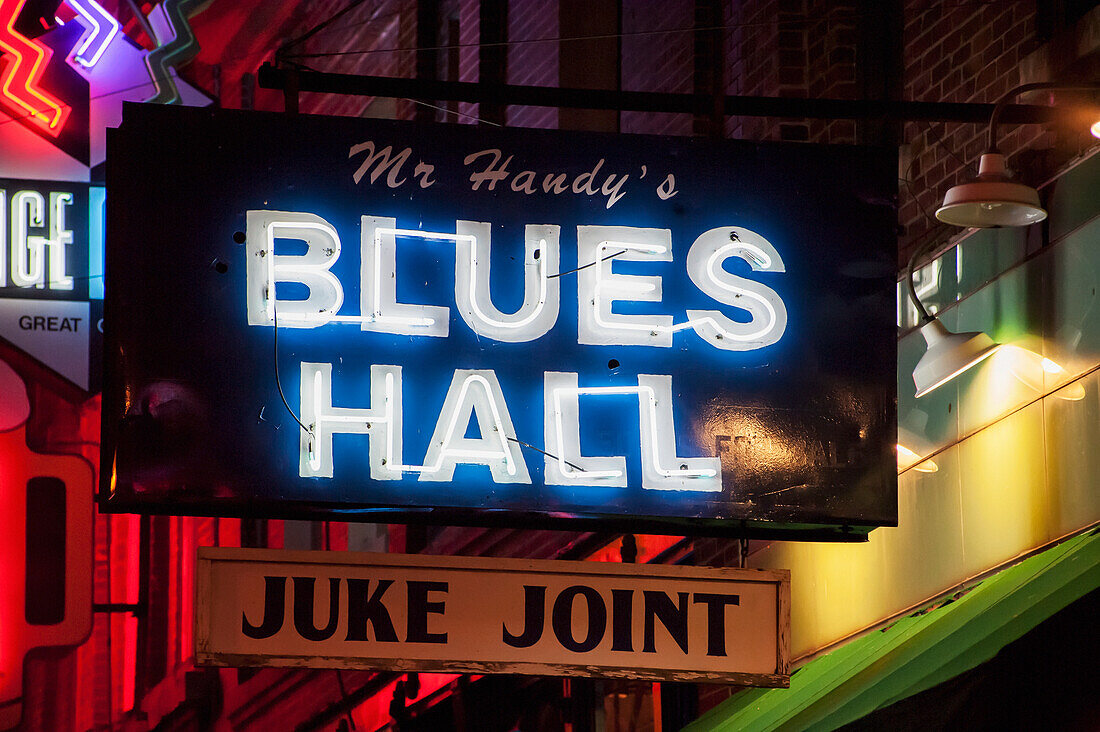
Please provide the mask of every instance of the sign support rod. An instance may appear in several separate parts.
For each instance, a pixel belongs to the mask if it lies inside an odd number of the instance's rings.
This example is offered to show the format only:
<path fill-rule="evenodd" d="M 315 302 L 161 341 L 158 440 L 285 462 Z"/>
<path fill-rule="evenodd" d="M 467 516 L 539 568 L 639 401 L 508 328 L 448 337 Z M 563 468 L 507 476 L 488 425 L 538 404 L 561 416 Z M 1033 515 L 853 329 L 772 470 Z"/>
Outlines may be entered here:
<path fill-rule="evenodd" d="M 461 102 L 629 111 L 669 112 L 708 115 L 713 114 L 715 99 L 711 95 L 583 89 L 491 84 L 329 73 L 299 69 L 289 70 L 266 63 L 259 69 L 258 81 L 261 88 L 288 90 L 297 79 L 297 91 Z M 722 111 L 729 116 L 947 122 L 987 124 L 995 104 L 902 101 L 789 98 L 726 95 L 722 98 Z M 1060 118 L 1063 113 L 1047 105 L 1016 105 L 1003 106 L 1001 121 L 1021 124 L 1049 123 Z"/>

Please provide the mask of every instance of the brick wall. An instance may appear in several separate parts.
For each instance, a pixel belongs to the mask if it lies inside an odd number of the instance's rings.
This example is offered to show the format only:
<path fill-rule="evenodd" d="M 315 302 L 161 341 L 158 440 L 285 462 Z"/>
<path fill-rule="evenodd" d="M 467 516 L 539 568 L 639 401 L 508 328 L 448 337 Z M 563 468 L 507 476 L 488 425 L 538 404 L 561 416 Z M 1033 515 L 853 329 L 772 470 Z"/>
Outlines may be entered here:
<path fill-rule="evenodd" d="M 728 6 L 726 16 L 727 91 L 730 95 L 858 99 L 857 70 L 857 3 L 832 0 L 750 0 Z M 726 121 L 726 136 L 740 139 L 805 141 L 851 145 L 855 140 L 855 124 L 850 120 L 804 120 L 752 117 L 729 117 Z"/>
<path fill-rule="evenodd" d="M 559 44 L 556 40 L 541 42 L 524 42 L 539 39 L 556 39 L 559 35 L 559 22 L 558 3 L 552 0 L 511 0 L 508 9 L 508 39 L 513 45 L 508 46 L 507 65 L 507 83 L 517 85 L 558 86 Z M 506 122 L 508 126 L 547 128 L 556 128 L 558 124 L 558 108 L 512 106 L 507 109 Z"/>
<path fill-rule="evenodd" d="M 477 82 L 479 73 L 479 51 L 477 47 L 480 33 L 479 0 L 459 0 L 459 43 L 461 47 L 459 53 L 459 81 Z M 458 109 L 462 116 L 457 120 L 466 123 L 475 123 L 478 112 L 478 104 L 461 103 Z"/>
<path fill-rule="evenodd" d="M 1019 62 L 1039 45 L 1035 27 L 1036 0 L 974 4 L 912 0 L 905 3 L 903 40 L 905 49 L 904 98 L 918 101 L 993 102 L 1020 82 Z M 976 173 L 977 161 L 986 146 L 986 125 L 906 123 L 902 138 L 909 148 L 903 148 L 899 173 L 904 179 L 899 192 L 900 260 L 907 258 L 911 243 L 935 224 L 930 219 L 947 189 Z M 1009 156 L 1010 167 L 1019 160 L 1020 151 L 1050 148 L 1054 138 L 1039 125 L 1006 126 L 999 140 L 1000 150 Z"/>
<path fill-rule="evenodd" d="M 340 52 L 336 55 L 302 59 L 312 68 L 344 74 L 412 77 L 415 73 L 415 54 L 411 51 L 386 49 L 410 49 L 416 47 L 416 0 L 385 0 L 379 3 L 363 3 L 297 47 L 303 54 Z M 410 119 L 414 111 L 414 104 L 407 100 L 385 100 L 366 97 L 302 93 L 299 106 L 303 113 L 346 116 L 374 115 Z M 324 0 L 319 8 L 310 7 L 310 12 L 287 35 L 292 38 L 307 31 L 322 19 L 348 5 L 347 0 Z"/>
<path fill-rule="evenodd" d="M 726 85 L 728 94 L 750 96 L 775 95 L 779 88 L 778 61 L 779 33 L 780 25 L 777 21 L 778 0 L 748 0 L 742 3 L 729 5 L 725 16 L 726 34 Z M 734 117 L 726 117 L 726 137 L 741 139 L 768 139 L 772 138 L 774 120 L 756 117 Z"/>
<path fill-rule="evenodd" d="M 857 81 L 857 2 L 827 2 L 823 0 L 809 0 L 804 34 L 806 56 L 805 97 L 813 98 L 859 99 Z M 809 141 L 836 144 L 853 144 L 856 140 L 855 122 L 851 120 L 812 120 L 807 123 Z M 780 82 L 787 67 L 784 62 L 785 46 L 780 42 Z"/>
<path fill-rule="evenodd" d="M 637 0 L 623 4 L 621 23 L 623 33 L 622 44 L 621 82 L 623 90 L 634 91 L 689 93 L 693 91 L 694 55 L 693 32 L 681 29 L 692 29 L 694 17 L 694 0 Z M 621 132 L 675 135 L 692 135 L 692 116 L 685 114 L 622 112 L 620 118 Z M 657 34 L 652 31 L 679 31 Z"/>

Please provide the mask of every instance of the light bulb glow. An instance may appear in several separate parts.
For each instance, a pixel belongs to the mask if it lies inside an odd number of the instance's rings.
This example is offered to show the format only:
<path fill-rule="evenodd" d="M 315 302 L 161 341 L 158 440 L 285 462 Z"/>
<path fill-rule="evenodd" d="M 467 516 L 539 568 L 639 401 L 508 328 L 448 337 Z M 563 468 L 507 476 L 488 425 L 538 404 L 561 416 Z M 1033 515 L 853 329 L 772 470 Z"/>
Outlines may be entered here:
<path fill-rule="evenodd" d="M 1044 357 L 1041 362 L 1041 366 L 1046 373 L 1053 374 L 1057 374 L 1064 373 L 1065 369 L 1055 362 L 1048 358 Z"/>
<path fill-rule="evenodd" d="M 922 392 L 919 396 L 925 396 L 941 386 L 947 383 L 964 372 L 975 366 L 991 356 L 1002 347 L 998 344 L 997 346 L 981 354 L 975 358 L 948 375 L 939 380 Z"/>
<path fill-rule="evenodd" d="M 1022 383 L 1034 391 L 1042 393 L 1051 388 L 1045 383 L 1044 375 L 1051 377 L 1057 383 L 1069 375 L 1066 369 L 1057 362 L 1030 349 L 1020 346 L 1010 346 L 1014 358 L 1008 364 L 1011 373 Z M 1073 381 L 1048 392 L 1050 396 L 1067 401 L 1079 401 L 1087 395 L 1082 381 Z"/>
<path fill-rule="evenodd" d="M 918 472 L 929 473 L 938 472 L 938 465 L 933 461 L 929 459 L 923 459 L 915 452 L 900 443 L 896 445 L 898 468 L 899 473 L 911 467 Z"/>

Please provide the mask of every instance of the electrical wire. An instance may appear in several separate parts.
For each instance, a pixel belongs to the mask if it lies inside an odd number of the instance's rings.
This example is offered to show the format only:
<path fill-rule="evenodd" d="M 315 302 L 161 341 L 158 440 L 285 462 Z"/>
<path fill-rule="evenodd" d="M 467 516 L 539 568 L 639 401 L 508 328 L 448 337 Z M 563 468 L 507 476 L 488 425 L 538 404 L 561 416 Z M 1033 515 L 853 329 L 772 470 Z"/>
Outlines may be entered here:
<path fill-rule="evenodd" d="M 277 57 L 282 55 L 286 50 L 293 46 L 301 43 L 307 40 L 327 27 L 347 13 L 365 2 L 365 0 L 352 0 L 349 4 L 322 22 L 317 24 L 301 35 L 287 42 L 280 46 L 276 53 Z"/>
<path fill-rule="evenodd" d="M 272 294 L 272 313 L 274 337 L 273 336 L 274 354 L 274 373 L 276 385 L 283 404 L 287 411 L 294 419 L 301 428 L 310 436 L 311 442 L 315 436 L 313 430 L 305 426 L 289 405 L 284 393 L 281 383 L 279 368 L 278 349 L 278 334 L 277 311 L 275 304 L 274 292 Z"/>
<path fill-rule="evenodd" d="M 412 98 L 404 98 L 409 101 L 425 107 L 434 109 L 460 117 L 470 119 L 483 124 L 503 128 L 501 124 L 480 118 L 478 116 L 450 109 Z"/>
<path fill-rule="evenodd" d="M 779 19 L 696 27 L 688 27 L 578 36 L 561 36 L 482 43 L 470 43 L 450 44 L 431 47 L 399 47 L 304 54 L 281 54 L 281 58 L 309 58 L 386 53 L 428 51 L 444 51 L 477 48 L 505 47 L 537 43 L 590 41 L 703 32 L 719 30 L 734 30 L 744 28 L 787 26 L 837 20 L 858 20 L 868 17 L 863 14 L 854 13 L 837 17 L 831 14 L 800 18 Z M 1006 4 L 1011 2 L 1022 3 L 1031 0 L 987 0 L 938 6 L 938 10 L 962 9 Z M 339 30 L 347 30 L 374 22 L 373 18 L 369 20 L 340 26 Z"/>
<path fill-rule="evenodd" d="M 962 166 L 975 175 L 977 172 L 973 165 L 966 162 L 949 146 L 941 135 L 935 131 L 934 127 L 928 121 L 921 121 L 925 127 L 927 132 L 932 135 L 937 143 L 953 158 Z M 946 124 L 940 123 L 945 128 Z"/>
<path fill-rule="evenodd" d="M 474 121 L 483 124 L 500 128 L 504 125 L 481 118 L 476 115 L 471 114 L 449 109 L 420 100 L 409 97 L 397 97 L 412 103 Z M 325 73 L 304 64 L 292 61 L 287 61 L 287 63 L 300 70 L 304 70 L 316 73 Z"/>
<path fill-rule="evenodd" d="M 942 224 L 931 215 L 921 202 L 918 196 L 912 187 L 911 174 L 913 166 L 917 159 L 918 155 L 914 154 L 911 156 L 903 177 L 900 179 L 904 184 L 910 196 L 913 200 L 922 214 L 932 223 L 935 228 Z"/>
<path fill-rule="evenodd" d="M 914 279 L 915 269 L 917 260 L 938 243 L 937 234 L 952 227 L 941 224 L 939 228 L 930 229 L 926 234 L 927 239 L 915 248 L 908 261 L 906 282 L 910 298 L 918 312 L 919 324 L 923 325 L 934 319 L 921 302 L 917 294 Z"/>
<path fill-rule="evenodd" d="M 561 36 L 480 43 L 466 43 L 450 44 L 431 47 L 419 47 L 411 46 L 300 54 L 289 54 L 281 58 L 318 58 L 381 53 L 391 53 L 429 51 L 441 51 L 506 47 L 528 44 L 574 42 L 621 39 L 625 38 L 703 32 L 751 27 L 809 23 L 829 19 L 825 17 L 816 18 L 765 21 L 737 24 L 697 27 L 689 27 L 588 35 L 584 36 Z M 844 19 L 854 19 L 863 16 L 851 15 Z"/>
<path fill-rule="evenodd" d="M 592 262 L 576 267 L 576 268 L 555 274 L 547 275 L 547 279 L 561 277 L 565 275 L 571 274 L 595 265 L 600 262 L 611 259 L 625 253 L 628 251 L 624 249 L 609 255 L 604 256 L 600 260 Z"/>
<path fill-rule="evenodd" d="M 507 439 L 528 448 L 536 451 L 554 460 L 559 460 L 575 470 L 582 471 L 585 469 L 537 447 L 531 444 L 518 439 L 518 438 L 509 436 Z"/>

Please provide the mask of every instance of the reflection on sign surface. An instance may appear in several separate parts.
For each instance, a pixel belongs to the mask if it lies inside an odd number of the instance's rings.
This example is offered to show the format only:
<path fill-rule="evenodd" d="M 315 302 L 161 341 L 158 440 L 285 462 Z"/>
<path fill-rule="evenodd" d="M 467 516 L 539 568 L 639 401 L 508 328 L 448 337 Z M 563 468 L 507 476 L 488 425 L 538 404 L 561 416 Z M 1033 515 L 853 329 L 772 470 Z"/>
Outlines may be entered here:
<path fill-rule="evenodd" d="M 717 532 L 739 529 L 729 519 L 864 527 L 895 522 L 893 282 L 845 273 L 890 271 L 873 265 L 892 257 L 889 158 L 878 151 L 439 126 L 342 119 L 132 108 L 113 143 L 122 162 L 108 182 L 108 336 L 118 360 L 106 398 L 107 464 L 116 465 L 108 503 L 120 507 L 232 512 L 432 509 L 433 520 L 491 521 L 497 509 L 564 522 L 615 516 L 681 533 L 686 525 Z M 129 209 L 151 212 L 145 224 L 123 214 Z M 150 143 L 167 135 L 181 142 L 170 147 Z"/>

